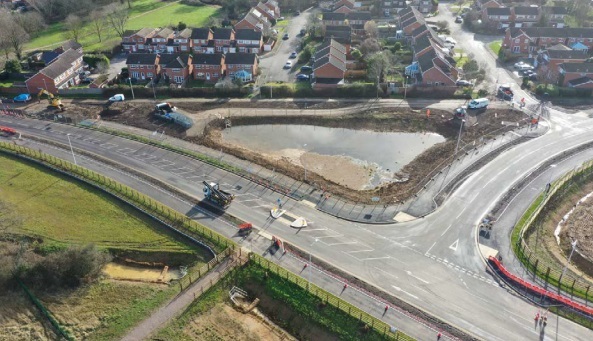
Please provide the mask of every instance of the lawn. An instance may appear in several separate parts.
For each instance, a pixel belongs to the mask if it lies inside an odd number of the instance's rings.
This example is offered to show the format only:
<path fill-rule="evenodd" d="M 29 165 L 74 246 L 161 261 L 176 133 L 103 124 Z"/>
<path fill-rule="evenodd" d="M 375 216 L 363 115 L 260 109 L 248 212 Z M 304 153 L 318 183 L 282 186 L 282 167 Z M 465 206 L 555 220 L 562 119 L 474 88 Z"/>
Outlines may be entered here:
<path fill-rule="evenodd" d="M 126 27 L 128 29 L 139 29 L 145 27 L 161 27 L 177 25 L 180 21 L 186 23 L 190 27 L 197 27 L 204 26 L 210 17 L 218 15 L 219 7 L 215 6 L 190 6 L 182 4 L 178 2 L 165 2 L 157 0 L 136 0 L 129 11 L 130 17 Z M 66 40 L 64 23 L 55 23 L 46 28 L 41 34 L 31 40 L 24 48 L 28 50 L 47 48 L 54 46 L 65 40 Z M 79 40 L 84 47 L 86 51 L 103 50 L 108 49 L 118 44 L 121 39 L 116 35 L 114 30 L 108 27 L 103 30 L 103 40 L 101 43 L 88 25 L 85 29 L 88 33 Z"/>
<path fill-rule="evenodd" d="M 196 253 L 194 249 L 164 232 L 164 227 L 129 207 L 113 200 L 110 196 L 99 192 L 90 186 L 74 182 L 64 176 L 49 172 L 44 168 L 21 162 L 0 154 L 0 199 L 10 205 L 17 215 L 23 218 L 21 226 L 11 227 L 3 232 L 42 238 L 48 244 L 60 245 L 72 243 L 81 244 L 93 243 L 102 248 L 126 250 L 160 251 L 178 253 Z"/>
<path fill-rule="evenodd" d="M 492 51 L 498 56 L 501 48 L 502 41 L 495 41 L 491 43 L 490 42 L 489 46 Z"/>

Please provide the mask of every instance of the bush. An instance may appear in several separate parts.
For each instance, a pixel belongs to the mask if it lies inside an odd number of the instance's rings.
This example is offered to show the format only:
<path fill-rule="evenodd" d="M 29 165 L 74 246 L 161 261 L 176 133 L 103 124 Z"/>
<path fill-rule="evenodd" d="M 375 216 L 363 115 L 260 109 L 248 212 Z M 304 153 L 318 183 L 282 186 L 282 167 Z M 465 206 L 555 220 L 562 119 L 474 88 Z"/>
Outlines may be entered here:
<path fill-rule="evenodd" d="M 83 56 L 83 61 L 89 65 L 89 66 L 94 68 L 97 67 L 97 64 L 103 61 L 108 68 L 110 64 L 110 60 L 103 54 L 87 54 Z"/>
<path fill-rule="evenodd" d="M 399 51 L 400 51 L 402 46 L 400 42 L 395 42 L 395 44 L 390 48 L 391 52 L 395 53 Z"/>
<path fill-rule="evenodd" d="M 5 70 L 9 73 L 20 73 L 22 70 L 21 65 L 19 61 L 15 59 L 10 59 L 12 60 L 8 60 L 5 65 Z"/>
<path fill-rule="evenodd" d="M 306 46 L 299 55 L 298 59 L 298 63 L 302 64 L 303 63 L 308 63 L 310 60 L 313 54 L 313 50 L 315 48 L 309 45 L 310 46 Z"/>
<path fill-rule="evenodd" d="M 484 89 L 480 89 L 478 92 L 478 97 L 482 98 L 483 97 L 487 97 L 489 93 L 488 91 Z"/>

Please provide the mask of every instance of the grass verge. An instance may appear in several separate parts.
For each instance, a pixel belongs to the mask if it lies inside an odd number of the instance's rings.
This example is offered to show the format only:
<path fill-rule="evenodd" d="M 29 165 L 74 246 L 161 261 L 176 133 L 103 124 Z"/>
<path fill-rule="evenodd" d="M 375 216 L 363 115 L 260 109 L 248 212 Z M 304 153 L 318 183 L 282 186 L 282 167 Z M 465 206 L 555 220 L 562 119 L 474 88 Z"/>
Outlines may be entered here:
<path fill-rule="evenodd" d="M 498 56 L 501 48 L 502 42 L 503 41 L 494 41 L 489 44 L 489 48 Z"/>

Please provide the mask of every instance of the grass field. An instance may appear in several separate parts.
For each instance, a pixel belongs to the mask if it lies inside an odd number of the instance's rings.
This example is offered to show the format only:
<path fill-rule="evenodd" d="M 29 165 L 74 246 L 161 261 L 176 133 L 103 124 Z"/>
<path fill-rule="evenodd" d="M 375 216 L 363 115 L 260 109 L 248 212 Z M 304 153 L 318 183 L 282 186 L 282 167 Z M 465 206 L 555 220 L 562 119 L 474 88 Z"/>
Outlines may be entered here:
<path fill-rule="evenodd" d="M 12 228 L 4 232 L 40 237 L 50 244 L 54 243 L 61 244 L 72 243 L 83 244 L 94 243 L 99 247 L 116 249 L 191 253 L 196 251 L 163 231 L 163 227 L 156 224 L 150 219 L 86 185 L 75 183 L 60 175 L 48 173 L 46 169 L 21 162 L 0 154 L 0 199 L 10 204 L 19 216 L 23 217 L 22 226 Z"/>
<path fill-rule="evenodd" d="M 501 48 L 502 42 L 503 41 L 495 41 L 491 43 L 490 42 L 489 46 L 492 51 L 497 55 L 498 55 Z"/>
<path fill-rule="evenodd" d="M 199 27 L 205 25 L 209 18 L 218 14 L 219 7 L 213 6 L 190 6 L 182 4 L 178 2 L 165 2 L 158 0 L 134 0 L 132 7 L 129 11 L 130 17 L 126 27 L 128 29 L 139 29 L 145 27 L 163 27 L 173 25 L 177 25 L 180 21 L 185 23 L 190 27 Z M 24 48 L 28 50 L 39 49 L 48 46 L 55 45 L 67 39 L 65 36 L 65 28 L 63 23 L 55 23 L 46 28 L 43 32 L 29 42 Z M 99 42 L 98 37 L 94 34 L 89 25 L 85 27 L 86 32 L 79 42 L 84 46 L 85 51 L 104 50 L 109 48 L 119 43 L 120 39 L 110 27 L 105 28 L 102 35 L 103 41 Z"/>

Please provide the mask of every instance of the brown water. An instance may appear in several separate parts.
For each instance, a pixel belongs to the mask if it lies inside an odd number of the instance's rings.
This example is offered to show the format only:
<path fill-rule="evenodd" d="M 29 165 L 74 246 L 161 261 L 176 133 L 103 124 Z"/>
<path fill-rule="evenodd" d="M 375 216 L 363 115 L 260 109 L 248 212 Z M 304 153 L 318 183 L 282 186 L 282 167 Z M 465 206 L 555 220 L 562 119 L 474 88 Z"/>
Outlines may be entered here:
<path fill-rule="evenodd" d="M 138 267 L 120 264 L 111 262 L 111 263 L 106 264 L 102 271 L 109 277 L 114 279 L 138 281 L 157 282 L 161 276 L 163 269 L 157 268 Z M 181 276 L 179 269 L 175 269 L 169 268 L 162 282 L 168 282 L 172 280 L 179 279 Z"/>

